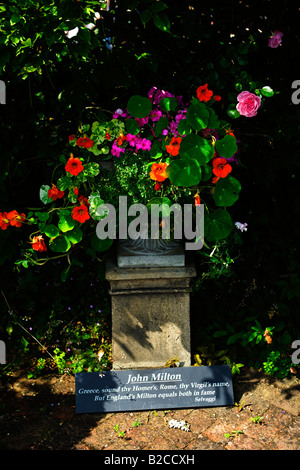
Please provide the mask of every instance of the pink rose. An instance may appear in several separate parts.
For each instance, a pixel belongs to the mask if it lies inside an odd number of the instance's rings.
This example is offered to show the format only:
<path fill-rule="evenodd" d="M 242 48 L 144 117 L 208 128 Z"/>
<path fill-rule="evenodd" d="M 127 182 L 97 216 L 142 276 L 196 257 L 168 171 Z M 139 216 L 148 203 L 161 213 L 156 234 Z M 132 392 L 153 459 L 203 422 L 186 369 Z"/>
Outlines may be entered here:
<path fill-rule="evenodd" d="M 257 111 L 259 108 L 261 104 L 261 98 L 256 95 L 247 91 L 243 91 L 236 97 L 239 102 L 236 107 L 237 111 L 242 115 L 248 117 L 252 117 L 257 115 Z"/>
<path fill-rule="evenodd" d="M 268 43 L 268 47 L 275 48 L 276 48 L 280 45 L 282 41 L 283 33 L 279 31 L 275 31 L 271 37 L 270 38 Z"/>

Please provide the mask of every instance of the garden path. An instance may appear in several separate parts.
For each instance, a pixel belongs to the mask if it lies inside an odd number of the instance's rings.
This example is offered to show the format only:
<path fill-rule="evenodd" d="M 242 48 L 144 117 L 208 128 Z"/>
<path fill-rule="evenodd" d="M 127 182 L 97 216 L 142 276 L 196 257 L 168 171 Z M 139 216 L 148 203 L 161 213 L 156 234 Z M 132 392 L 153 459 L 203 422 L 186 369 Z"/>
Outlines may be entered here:
<path fill-rule="evenodd" d="M 49 375 L 35 379 L 28 379 L 20 373 L 4 377 L 0 380 L 0 450 L 90 450 L 113 451 L 160 450 L 181 451 L 216 450 L 300 450 L 300 380 L 296 377 L 289 379 L 277 380 L 265 376 L 258 372 L 249 370 L 233 378 L 235 399 L 239 406 L 195 409 L 88 414 L 75 415 L 75 380 L 73 375 Z M 180 429 L 170 428 L 169 423 L 170 419 L 185 420 L 190 426 L 190 431 L 186 432 Z"/>

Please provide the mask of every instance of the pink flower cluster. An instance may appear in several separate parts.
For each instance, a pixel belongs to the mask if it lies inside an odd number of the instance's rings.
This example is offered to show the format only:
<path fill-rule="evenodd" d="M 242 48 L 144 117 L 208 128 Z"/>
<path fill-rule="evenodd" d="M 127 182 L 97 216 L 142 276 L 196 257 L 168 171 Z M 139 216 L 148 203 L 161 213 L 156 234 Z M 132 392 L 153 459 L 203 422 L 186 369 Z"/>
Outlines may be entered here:
<path fill-rule="evenodd" d="M 177 129 L 178 125 L 181 120 L 186 118 L 186 107 L 181 96 L 176 97 L 179 106 L 179 110 L 175 116 L 171 120 L 162 110 L 159 105 L 160 101 L 164 98 L 169 97 L 174 97 L 176 96 L 164 90 L 160 90 L 153 86 L 149 91 L 147 95 L 151 102 L 152 102 L 153 108 L 147 117 L 143 118 L 135 118 L 135 120 L 138 124 L 141 130 L 147 124 L 155 138 L 155 131 L 154 126 L 162 117 L 167 116 L 168 118 L 168 127 L 162 130 L 162 135 L 166 136 L 170 133 L 176 137 L 180 135 Z M 113 143 L 111 150 L 112 155 L 118 157 L 125 152 L 125 148 L 137 151 L 142 150 L 150 151 L 151 147 L 151 140 L 142 137 L 140 132 L 139 135 L 126 134 L 121 144 L 116 139 Z M 131 118 L 127 110 L 123 110 L 119 108 L 113 113 L 113 118 L 117 119 L 121 118 L 126 119 Z M 123 141 L 126 145 L 123 146 Z"/>
<path fill-rule="evenodd" d="M 275 48 L 276 48 L 280 45 L 282 41 L 283 33 L 277 30 L 276 30 L 270 38 L 268 42 L 268 47 Z"/>

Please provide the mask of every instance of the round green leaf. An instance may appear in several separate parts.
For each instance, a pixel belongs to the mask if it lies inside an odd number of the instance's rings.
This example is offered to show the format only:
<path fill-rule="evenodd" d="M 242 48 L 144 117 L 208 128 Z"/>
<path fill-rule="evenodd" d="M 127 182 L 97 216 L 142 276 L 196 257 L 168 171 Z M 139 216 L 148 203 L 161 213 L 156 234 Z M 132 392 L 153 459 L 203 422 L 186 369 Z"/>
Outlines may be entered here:
<path fill-rule="evenodd" d="M 201 165 L 202 177 L 202 181 L 206 181 L 210 179 L 212 175 L 212 169 L 209 165 L 205 164 L 203 165 Z"/>
<path fill-rule="evenodd" d="M 241 189 L 241 185 L 239 181 L 235 178 L 229 175 L 225 178 L 221 178 L 217 181 L 213 195 L 213 198 L 217 206 L 232 206 L 236 201 L 239 197 L 239 193 Z"/>
<path fill-rule="evenodd" d="M 214 242 L 228 237 L 231 231 L 233 226 L 231 217 L 229 213 L 225 210 L 221 209 L 217 209 L 217 210 L 210 214 L 205 214 L 204 221 L 204 233 L 206 240 Z"/>
<path fill-rule="evenodd" d="M 39 196 L 41 201 L 45 204 L 51 203 L 52 202 L 52 198 L 49 199 L 48 196 L 48 190 L 52 189 L 47 185 L 42 185 L 40 189 Z"/>
<path fill-rule="evenodd" d="M 181 119 L 177 127 L 178 134 L 182 136 L 190 134 L 192 129 L 191 128 L 186 118 L 185 119 Z"/>
<path fill-rule="evenodd" d="M 69 215 L 66 214 L 61 216 L 58 225 L 59 229 L 63 232 L 66 232 L 72 230 L 75 226 L 75 220 Z"/>
<path fill-rule="evenodd" d="M 94 250 L 98 252 L 100 252 L 107 251 L 111 246 L 113 242 L 114 241 L 108 238 L 101 240 L 103 239 L 98 238 L 96 234 L 93 234 L 90 239 L 91 245 Z"/>
<path fill-rule="evenodd" d="M 155 124 L 154 128 L 154 132 L 156 136 L 158 136 L 162 134 L 162 131 L 168 127 L 168 122 L 167 118 L 163 117 L 161 117 Z"/>
<path fill-rule="evenodd" d="M 59 233 L 59 229 L 53 224 L 48 224 L 50 225 L 46 226 L 44 231 L 45 235 L 49 237 L 49 238 L 53 238 L 58 237 Z"/>
<path fill-rule="evenodd" d="M 215 146 L 220 156 L 220 157 L 227 158 L 231 158 L 237 151 L 237 146 L 235 137 L 231 135 L 227 135 L 221 139 L 216 141 Z"/>
<path fill-rule="evenodd" d="M 169 214 L 168 206 L 169 207 L 173 206 L 172 205 L 172 203 L 170 199 L 166 197 L 154 197 L 148 202 L 147 207 L 147 208 L 151 214 L 151 206 L 153 205 L 157 205 L 161 206 L 162 212 L 161 210 L 162 216 L 168 216 Z"/>
<path fill-rule="evenodd" d="M 150 112 L 152 108 L 152 106 L 151 102 L 148 98 L 137 95 L 133 95 L 129 100 L 127 104 L 127 108 L 128 112 L 132 117 L 137 118 L 144 118 L 149 115 Z"/>
<path fill-rule="evenodd" d="M 196 134 L 189 134 L 181 141 L 180 148 L 179 152 L 181 157 L 185 158 L 189 158 L 196 159 L 200 165 L 206 163 L 213 157 L 214 153 L 214 149 L 212 143 Z"/>
<path fill-rule="evenodd" d="M 79 243 L 82 240 L 83 234 L 82 230 L 78 227 L 74 227 L 72 230 L 67 233 L 67 237 L 69 241 L 73 244 Z"/>
<path fill-rule="evenodd" d="M 49 247 L 50 247 L 52 251 L 61 253 L 62 252 L 66 252 L 71 248 L 71 244 L 67 237 L 63 235 L 61 235 L 49 242 Z"/>
<path fill-rule="evenodd" d="M 172 162 L 167 168 L 166 172 L 172 184 L 176 186 L 183 186 L 187 187 L 196 185 L 200 182 L 201 178 L 201 169 L 200 165 L 197 160 L 192 159 L 188 158 L 189 159 L 180 159 Z"/>
<path fill-rule="evenodd" d="M 262 95 L 267 96 L 265 97 L 270 97 L 274 95 L 274 92 L 272 88 L 268 86 L 264 86 L 261 90 Z"/>
<path fill-rule="evenodd" d="M 167 112 L 175 110 L 178 104 L 178 100 L 174 97 L 166 97 L 160 100 L 159 105 L 162 110 Z"/>
<path fill-rule="evenodd" d="M 136 120 L 132 118 L 131 118 L 127 120 L 126 119 L 125 126 L 127 133 L 129 133 L 133 135 L 137 135 L 140 131 L 140 128 Z"/>
<path fill-rule="evenodd" d="M 99 164 L 95 162 L 90 162 L 92 163 L 87 163 L 84 167 L 84 174 L 89 177 L 94 177 L 98 175 L 100 171 L 100 168 Z"/>
<path fill-rule="evenodd" d="M 208 123 L 209 117 L 209 113 L 205 104 L 200 102 L 201 101 L 193 101 L 189 108 L 187 110 L 186 114 L 186 118 L 191 127 L 196 130 L 200 130 L 206 128 Z"/>
<path fill-rule="evenodd" d="M 227 113 L 230 118 L 235 119 L 239 117 L 240 115 L 241 114 L 237 111 L 236 106 L 235 104 L 230 104 L 232 105 L 229 105 L 227 109 Z"/>

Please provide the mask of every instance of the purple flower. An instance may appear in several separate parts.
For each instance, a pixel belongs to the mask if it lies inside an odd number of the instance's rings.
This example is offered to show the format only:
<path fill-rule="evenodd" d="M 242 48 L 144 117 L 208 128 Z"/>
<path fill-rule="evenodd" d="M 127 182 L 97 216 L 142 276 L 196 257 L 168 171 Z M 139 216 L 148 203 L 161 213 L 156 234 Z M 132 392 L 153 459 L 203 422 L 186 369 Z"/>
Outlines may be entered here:
<path fill-rule="evenodd" d="M 276 30 L 270 38 L 268 42 L 268 47 L 275 48 L 276 48 L 280 45 L 282 41 L 283 33 L 277 30 Z"/>
<path fill-rule="evenodd" d="M 236 222 L 235 224 L 236 228 L 240 230 L 241 232 L 246 231 L 247 231 L 247 227 L 248 225 L 249 224 L 245 223 Z"/>

